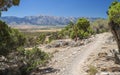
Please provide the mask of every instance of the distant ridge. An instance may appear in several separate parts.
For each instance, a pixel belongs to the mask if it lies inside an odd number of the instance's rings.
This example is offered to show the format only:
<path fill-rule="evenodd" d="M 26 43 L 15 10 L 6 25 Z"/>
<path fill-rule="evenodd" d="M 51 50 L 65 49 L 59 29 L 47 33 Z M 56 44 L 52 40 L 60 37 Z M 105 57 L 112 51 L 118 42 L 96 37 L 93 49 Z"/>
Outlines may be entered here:
<path fill-rule="evenodd" d="M 64 17 L 50 16 L 41 15 L 39 16 L 26 16 L 22 18 L 14 16 L 9 16 L 1 17 L 0 19 L 6 22 L 7 24 L 12 25 L 66 25 L 71 21 L 76 22 L 78 18 L 81 18 L 79 17 Z M 93 17 L 89 18 L 87 16 L 87 19 L 91 21 L 91 22 L 97 19 L 101 19 L 99 18 L 91 18 Z"/>

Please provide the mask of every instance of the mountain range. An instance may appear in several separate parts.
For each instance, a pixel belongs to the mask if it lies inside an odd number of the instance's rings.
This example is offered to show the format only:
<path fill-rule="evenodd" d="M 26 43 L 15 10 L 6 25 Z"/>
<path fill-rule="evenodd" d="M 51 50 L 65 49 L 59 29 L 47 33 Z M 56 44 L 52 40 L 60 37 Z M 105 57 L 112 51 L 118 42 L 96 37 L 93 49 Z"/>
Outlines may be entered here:
<path fill-rule="evenodd" d="M 22 18 L 20 17 L 13 16 L 9 16 L 1 17 L 0 19 L 6 22 L 7 24 L 12 25 L 66 25 L 71 21 L 76 22 L 78 18 L 82 18 L 80 17 L 65 17 L 51 16 L 41 15 L 39 16 L 26 16 Z M 97 19 L 101 19 L 99 18 L 95 18 L 89 17 L 91 18 L 86 17 L 88 20 L 92 22 L 93 21 Z"/>

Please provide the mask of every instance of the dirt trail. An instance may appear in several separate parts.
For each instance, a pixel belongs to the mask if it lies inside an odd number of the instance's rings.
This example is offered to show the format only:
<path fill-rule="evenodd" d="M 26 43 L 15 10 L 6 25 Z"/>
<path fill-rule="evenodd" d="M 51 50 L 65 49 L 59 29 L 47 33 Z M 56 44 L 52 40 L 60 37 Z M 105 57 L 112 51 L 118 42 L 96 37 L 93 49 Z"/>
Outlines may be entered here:
<path fill-rule="evenodd" d="M 84 74 L 83 74 L 82 70 L 82 66 L 84 65 L 85 60 L 87 60 L 87 59 L 90 55 L 90 54 L 94 52 L 98 52 L 98 49 L 99 51 L 101 47 L 105 42 L 109 36 L 108 37 L 108 33 L 102 33 L 104 34 L 99 34 L 95 37 L 93 42 L 90 43 L 79 47 L 69 48 L 69 47 L 64 49 L 61 51 L 55 54 L 53 59 L 52 60 L 51 64 L 53 68 L 61 70 L 59 72 L 47 74 L 48 75 L 86 75 Z"/>
<path fill-rule="evenodd" d="M 80 74 L 84 75 L 80 72 L 82 68 L 80 67 L 85 64 L 84 63 L 84 62 L 89 56 L 92 52 L 97 52 L 95 51 L 100 50 L 101 46 L 105 41 L 108 36 L 104 36 L 107 34 L 102 34 L 98 36 L 94 41 L 95 42 L 90 43 L 83 48 L 82 49 L 82 50 L 78 55 L 76 58 L 75 57 L 72 63 L 73 64 L 68 67 L 69 71 L 68 69 L 69 72 L 64 75 L 82 75 Z"/>

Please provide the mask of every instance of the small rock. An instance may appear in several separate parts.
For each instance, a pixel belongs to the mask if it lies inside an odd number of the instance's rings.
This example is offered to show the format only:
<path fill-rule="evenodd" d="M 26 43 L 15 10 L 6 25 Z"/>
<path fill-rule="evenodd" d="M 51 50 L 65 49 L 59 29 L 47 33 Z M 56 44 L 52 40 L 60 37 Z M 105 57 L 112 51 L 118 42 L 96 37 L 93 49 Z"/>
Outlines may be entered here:
<path fill-rule="evenodd" d="M 3 62 L 8 60 L 3 56 L 0 57 L 0 62 Z"/>
<path fill-rule="evenodd" d="M 106 52 L 101 52 L 103 53 L 99 53 L 98 55 L 100 58 L 105 57 L 108 55 Z"/>
<path fill-rule="evenodd" d="M 107 72 L 102 72 L 100 73 L 95 74 L 97 75 L 109 75 L 109 73 Z"/>

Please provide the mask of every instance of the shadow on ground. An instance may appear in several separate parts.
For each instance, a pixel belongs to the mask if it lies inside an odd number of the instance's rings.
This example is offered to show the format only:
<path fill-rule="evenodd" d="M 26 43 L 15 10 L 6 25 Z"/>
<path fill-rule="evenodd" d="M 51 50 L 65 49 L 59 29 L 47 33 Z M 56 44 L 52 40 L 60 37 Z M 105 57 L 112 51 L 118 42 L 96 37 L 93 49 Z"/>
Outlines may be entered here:
<path fill-rule="evenodd" d="M 38 74 L 42 75 L 45 75 L 51 73 L 56 73 L 60 71 L 59 69 L 55 69 L 51 67 L 47 67 L 47 68 L 38 69 L 35 71 L 33 71 L 35 72 L 30 75 L 40 75 Z"/>

